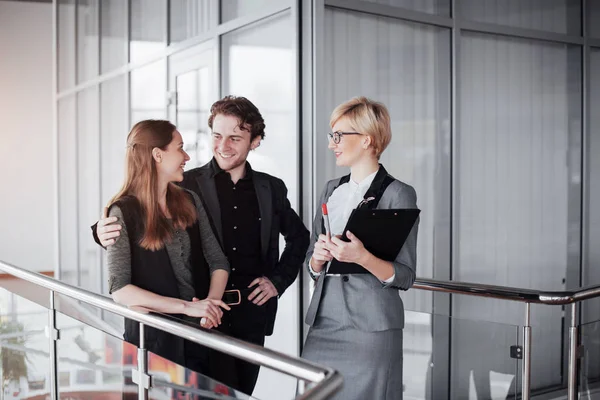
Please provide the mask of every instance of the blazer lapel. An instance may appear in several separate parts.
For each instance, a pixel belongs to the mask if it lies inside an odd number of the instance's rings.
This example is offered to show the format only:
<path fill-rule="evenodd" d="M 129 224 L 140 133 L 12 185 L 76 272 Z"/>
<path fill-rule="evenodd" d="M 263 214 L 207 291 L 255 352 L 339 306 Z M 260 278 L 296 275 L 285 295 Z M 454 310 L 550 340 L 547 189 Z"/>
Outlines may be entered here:
<path fill-rule="evenodd" d="M 212 219 L 214 228 L 216 229 L 216 233 L 221 246 L 223 246 L 222 224 L 220 208 L 214 179 L 212 177 L 212 170 L 207 169 L 200 172 L 202 173 L 196 178 L 201 192 L 200 194 L 207 209 L 206 211 L 210 219 Z"/>
<path fill-rule="evenodd" d="M 268 181 L 264 179 L 258 174 L 255 173 L 253 179 L 255 190 L 257 196 L 261 218 L 261 249 L 263 258 L 266 258 L 269 245 L 273 210 L 271 188 Z"/>

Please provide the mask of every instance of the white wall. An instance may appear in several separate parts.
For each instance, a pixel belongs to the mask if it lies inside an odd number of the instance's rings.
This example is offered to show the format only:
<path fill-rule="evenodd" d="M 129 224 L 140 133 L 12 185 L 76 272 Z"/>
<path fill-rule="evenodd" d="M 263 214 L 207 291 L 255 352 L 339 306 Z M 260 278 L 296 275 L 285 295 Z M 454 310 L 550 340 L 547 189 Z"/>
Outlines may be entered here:
<path fill-rule="evenodd" d="M 56 206 L 54 196 L 54 172 L 55 154 L 52 131 L 52 7 L 51 3 L 0 1 L 0 189 L 0 259 L 17 266 L 39 271 L 53 271 L 55 266 L 56 240 L 54 214 Z"/>

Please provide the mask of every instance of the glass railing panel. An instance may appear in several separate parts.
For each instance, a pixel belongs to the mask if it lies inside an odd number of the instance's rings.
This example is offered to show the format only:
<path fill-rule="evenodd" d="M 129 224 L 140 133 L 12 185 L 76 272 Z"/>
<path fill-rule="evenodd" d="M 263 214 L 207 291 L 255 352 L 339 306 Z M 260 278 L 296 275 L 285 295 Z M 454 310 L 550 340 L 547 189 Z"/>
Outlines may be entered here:
<path fill-rule="evenodd" d="M 411 311 L 406 311 L 403 335 L 403 346 L 404 352 L 403 369 L 404 399 L 514 399 L 517 385 L 518 360 L 511 357 L 511 346 L 518 345 L 520 330 L 514 325 L 464 319 L 434 314 Z"/>
<path fill-rule="evenodd" d="M 60 360 L 59 368 L 66 377 L 68 369 L 85 370 L 89 372 L 77 372 L 90 383 L 93 375 L 96 380 L 105 385 L 106 393 L 120 393 L 128 395 L 137 391 L 137 386 L 133 385 L 131 379 L 131 369 L 137 368 L 137 347 L 123 340 L 124 324 L 123 317 L 60 294 L 56 294 L 55 307 L 60 313 L 60 321 L 69 331 L 67 341 L 71 345 L 62 345 L 60 354 L 72 354 L 74 359 Z M 148 373 L 152 378 L 152 386 L 149 391 L 149 399 L 209 399 L 213 398 L 224 399 L 230 398 L 241 399 L 249 399 L 248 396 L 197 372 L 193 371 L 148 351 Z M 99 381 L 99 374 L 91 372 L 95 369 L 104 371 L 103 374 L 110 375 L 110 382 Z M 101 360 L 96 358 L 106 353 L 106 357 Z M 185 322 L 172 317 L 172 321 Z M 86 379 L 85 374 L 89 375 Z"/>
<path fill-rule="evenodd" d="M 579 399 L 584 400 L 600 400 L 600 320 L 583 324 L 580 328 L 581 351 L 580 366 Z"/>
<path fill-rule="evenodd" d="M 45 334 L 45 329 L 48 319 L 48 310 L 36 303 L 0 287 L 0 399 L 44 399 L 49 395 L 50 379 L 49 342 Z"/>
<path fill-rule="evenodd" d="M 250 400 L 255 398 L 249 396 L 204 375 L 184 367 L 157 355 L 152 353 L 148 353 L 148 363 L 149 373 L 152 377 L 152 387 L 149 392 L 149 397 L 159 399 L 163 398 L 172 399 L 192 400 L 207 399 L 245 399 Z"/>
<path fill-rule="evenodd" d="M 60 332 L 60 339 L 57 344 L 59 399 L 82 399 L 107 398 L 132 399 L 137 397 L 138 387 L 132 381 L 132 370 L 137 368 L 137 348 L 119 338 L 62 313 L 57 313 L 57 326 Z"/>

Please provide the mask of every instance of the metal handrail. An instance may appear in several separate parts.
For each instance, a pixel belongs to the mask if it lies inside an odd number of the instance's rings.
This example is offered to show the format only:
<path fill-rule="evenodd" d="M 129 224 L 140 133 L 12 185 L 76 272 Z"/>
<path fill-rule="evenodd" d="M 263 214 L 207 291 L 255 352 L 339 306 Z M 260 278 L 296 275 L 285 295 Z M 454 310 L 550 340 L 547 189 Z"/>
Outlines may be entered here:
<path fill-rule="evenodd" d="M 106 297 L 24 269 L 0 261 L 0 270 L 9 274 L 45 288 L 141 323 L 184 338 L 210 348 L 258 365 L 264 366 L 313 384 L 297 399 L 325 399 L 339 389 L 342 383 L 342 377 L 338 372 L 330 368 L 323 367 L 305 360 L 280 353 L 227 336 L 215 331 L 210 331 L 180 323 L 159 315 L 140 312 L 118 304 Z"/>
<path fill-rule="evenodd" d="M 550 305 L 561 305 L 570 304 L 581 301 L 600 296 L 600 285 L 594 285 L 570 291 L 542 291 L 529 289 L 464 282 L 432 280 L 434 279 L 417 278 L 412 287 L 416 289 L 448 293 L 494 298 L 503 300 Z"/>
<path fill-rule="evenodd" d="M 567 388 L 568 400 L 575 400 L 577 396 L 577 379 L 578 371 L 577 356 L 579 340 L 578 333 L 579 326 L 577 320 L 578 306 L 580 302 L 588 299 L 600 297 L 600 284 L 569 291 L 543 291 L 503 286 L 470 283 L 466 282 L 442 281 L 421 278 L 414 281 L 413 288 L 430 291 L 492 298 L 525 303 L 526 307 L 523 328 L 523 343 L 522 400 L 530 400 L 531 376 L 531 346 L 532 338 L 531 315 L 531 304 L 560 305 L 570 305 L 570 314 L 568 354 L 568 377 Z"/>

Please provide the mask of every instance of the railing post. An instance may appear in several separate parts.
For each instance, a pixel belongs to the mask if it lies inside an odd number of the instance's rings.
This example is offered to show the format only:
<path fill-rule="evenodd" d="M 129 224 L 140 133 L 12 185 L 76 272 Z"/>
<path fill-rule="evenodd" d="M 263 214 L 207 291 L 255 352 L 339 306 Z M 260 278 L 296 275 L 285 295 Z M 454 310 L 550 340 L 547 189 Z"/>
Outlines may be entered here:
<path fill-rule="evenodd" d="M 522 384 L 522 400 L 530 400 L 531 380 L 531 341 L 532 335 L 530 323 L 531 323 L 531 303 L 527 302 L 526 306 L 525 323 L 523 329 L 523 361 Z"/>
<path fill-rule="evenodd" d="M 51 400 L 59 400 L 58 387 L 58 369 L 57 346 L 57 341 L 59 338 L 59 332 L 56 327 L 56 319 L 55 300 L 54 291 L 50 289 L 49 295 L 48 324 L 46 327 L 45 332 L 49 342 L 49 355 L 50 371 L 49 392 Z"/>
<path fill-rule="evenodd" d="M 569 330 L 568 375 L 568 400 L 577 400 L 577 380 L 578 368 L 577 361 L 578 339 L 577 314 L 578 310 L 578 303 L 576 302 L 571 304 L 571 321 Z"/>
<path fill-rule="evenodd" d="M 299 379 L 298 378 L 297 389 L 297 394 L 300 395 L 304 394 L 306 390 L 306 381 Z"/>
<path fill-rule="evenodd" d="M 148 372 L 147 351 L 145 347 L 145 326 L 143 323 L 139 323 L 139 346 L 137 352 L 138 369 L 132 371 L 132 379 L 134 383 L 138 385 L 138 400 L 148 400 L 148 392 L 151 385 L 150 382 L 150 376 L 146 373 Z"/>

